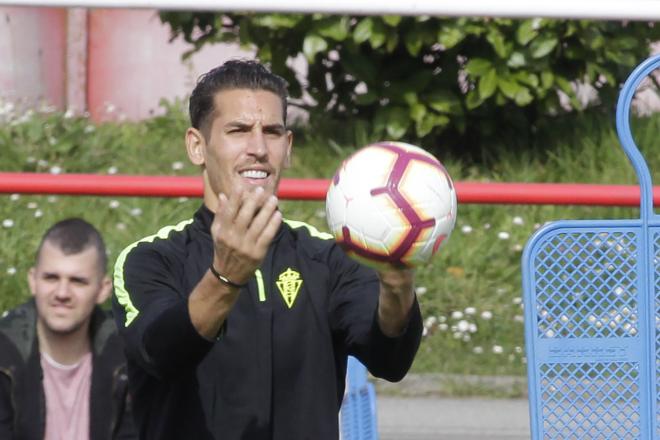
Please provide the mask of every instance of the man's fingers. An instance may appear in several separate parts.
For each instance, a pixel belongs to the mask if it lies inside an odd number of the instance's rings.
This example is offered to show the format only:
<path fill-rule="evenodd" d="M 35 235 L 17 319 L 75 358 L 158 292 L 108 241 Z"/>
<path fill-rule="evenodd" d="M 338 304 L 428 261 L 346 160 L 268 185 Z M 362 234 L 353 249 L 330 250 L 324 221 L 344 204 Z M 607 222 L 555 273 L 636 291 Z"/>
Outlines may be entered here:
<path fill-rule="evenodd" d="M 247 236 L 255 243 L 263 246 L 264 242 L 267 247 L 277 231 L 281 222 L 281 214 L 277 210 L 278 200 L 276 196 L 272 195 L 265 200 L 263 205 L 253 220 L 249 228 Z"/>
<path fill-rule="evenodd" d="M 242 191 L 239 187 L 238 189 L 234 189 L 230 194 L 219 193 L 218 198 L 218 207 L 216 213 L 216 217 L 220 222 L 226 226 L 228 226 L 234 222 L 241 205 L 243 196 Z"/>
<path fill-rule="evenodd" d="M 237 227 L 237 231 L 246 232 L 249 228 L 258 211 L 261 209 L 266 199 L 266 196 L 262 187 L 257 187 L 252 191 L 243 193 L 242 202 L 234 221 L 235 226 Z"/>

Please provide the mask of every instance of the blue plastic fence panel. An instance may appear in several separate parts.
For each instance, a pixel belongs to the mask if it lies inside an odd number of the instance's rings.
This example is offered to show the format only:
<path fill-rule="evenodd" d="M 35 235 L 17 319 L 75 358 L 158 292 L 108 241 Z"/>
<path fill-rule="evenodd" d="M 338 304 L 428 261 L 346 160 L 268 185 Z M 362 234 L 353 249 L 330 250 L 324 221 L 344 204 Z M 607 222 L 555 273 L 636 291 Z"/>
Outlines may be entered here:
<path fill-rule="evenodd" d="M 355 358 L 349 355 L 347 369 L 347 380 L 346 389 L 340 413 L 341 429 L 341 440 L 378 440 L 376 405 L 376 397 L 374 387 L 367 379 L 367 372 L 366 367 Z"/>
<path fill-rule="evenodd" d="M 648 59 L 636 68 L 623 86 L 617 106 L 617 130 L 621 144 L 637 175 L 641 194 L 639 219 L 559 221 L 547 225 L 536 232 L 526 245 L 522 260 L 523 287 L 525 310 L 525 333 L 528 367 L 531 433 L 534 440 L 575 439 L 593 439 L 660 440 L 660 385 L 658 378 L 660 363 L 660 219 L 654 212 L 651 176 L 646 163 L 633 140 L 629 123 L 632 99 L 642 80 L 660 66 L 660 55 Z"/>

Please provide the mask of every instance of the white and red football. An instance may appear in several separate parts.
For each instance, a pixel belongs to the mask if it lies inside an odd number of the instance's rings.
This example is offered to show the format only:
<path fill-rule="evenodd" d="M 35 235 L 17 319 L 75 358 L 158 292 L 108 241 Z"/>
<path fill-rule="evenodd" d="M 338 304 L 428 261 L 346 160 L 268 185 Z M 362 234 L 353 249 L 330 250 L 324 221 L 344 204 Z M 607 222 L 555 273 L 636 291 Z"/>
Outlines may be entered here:
<path fill-rule="evenodd" d="M 344 161 L 335 174 L 326 196 L 326 212 L 328 225 L 336 240 L 350 256 L 372 267 L 402 266 L 413 267 L 427 263 L 449 236 L 455 224 L 457 209 L 456 194 L 452 180 L 443 165 L 431 154 L 421 148 L 401 142 L 379 142 L 361 148 Z"/>

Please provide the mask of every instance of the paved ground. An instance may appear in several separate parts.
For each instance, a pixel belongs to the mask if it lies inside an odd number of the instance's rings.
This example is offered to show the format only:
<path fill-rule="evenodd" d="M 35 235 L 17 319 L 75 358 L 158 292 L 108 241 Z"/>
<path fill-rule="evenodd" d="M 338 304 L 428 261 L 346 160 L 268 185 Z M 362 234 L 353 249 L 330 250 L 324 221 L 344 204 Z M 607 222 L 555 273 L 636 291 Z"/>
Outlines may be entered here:
<path fill-rule="evenodd" d="M 380 440 L 530 440 L 529 425 L 528 404 L 526 399 L 441 398 L 435 397 L 396 397 L 380 395 L 377 398 L 378 422 Z"/>

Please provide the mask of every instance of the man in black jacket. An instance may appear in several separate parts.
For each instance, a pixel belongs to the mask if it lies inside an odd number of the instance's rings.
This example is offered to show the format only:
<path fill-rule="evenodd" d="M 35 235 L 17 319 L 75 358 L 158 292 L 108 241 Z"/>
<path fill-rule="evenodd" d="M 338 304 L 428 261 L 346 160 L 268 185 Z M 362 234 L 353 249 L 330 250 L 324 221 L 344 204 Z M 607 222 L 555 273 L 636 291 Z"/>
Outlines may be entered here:
<path fill-rule="evenodd" d="M 413 290 L 413 271 L 399 268 L 377 273 L 349 259 L 330 237 L 301 222 L 285 220 L 279 210 L 276 192 L 282 171 L 290 165 L 292 134 L 286 127 L 287 83 L 257 62 L 233 60 L 207 73 L 200 79 L 190 99 L 191 126 L 184 136 L 189 159 L 201 169 L 204 182 L 204 203 L 192 219 L 166 228 L 125 248 L 115 264 L 114 314 L 127 348 L 129 375 L 139 433 L 142 439 L 230 439 L 321 440 L 338 438 L 337 413 L 343 397 L 347 355 L 355 355 L 376 376 L 395 381 L 405 377 L 421 340 L 421 315 Z"/>
<path fill-rule="evenodd" d="M 130 439 L 136 438 L 129 406 L 127 377 L 122 345 L 111 317 L 97 306 L 107 299 L 111 291 L 111 283 L 106 274 L 107 258 L 103 241 L 97 230 L 84 220 L 73 218 L 56 223 L 46 232 L 38 248 L 35 265 L 29 272 L 28 280 L 33 299 L 8 312 L 0 321 L 0 439 L 40 440 L 61 439 L 91 440 Z"/>

